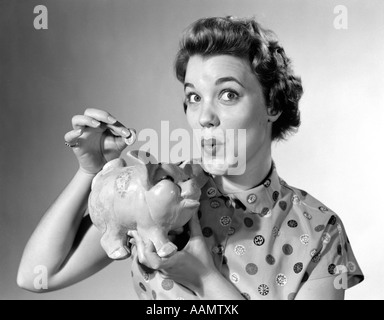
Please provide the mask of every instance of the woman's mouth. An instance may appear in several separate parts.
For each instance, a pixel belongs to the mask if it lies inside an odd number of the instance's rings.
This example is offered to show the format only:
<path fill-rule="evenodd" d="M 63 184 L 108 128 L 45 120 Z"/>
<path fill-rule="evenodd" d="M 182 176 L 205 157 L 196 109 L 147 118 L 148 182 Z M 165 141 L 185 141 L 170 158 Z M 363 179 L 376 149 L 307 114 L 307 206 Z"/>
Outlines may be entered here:
<path fill-rule="evenodd" d="M 201 140 L 201 144 L 203 151 L 207 154 L 211 156 L 216 156 L 218 152 L 218 151 L 222 145 L 222 143 L 221 143 L 214 138 L 209 138 L 211 139 L 203 139 Z"/>

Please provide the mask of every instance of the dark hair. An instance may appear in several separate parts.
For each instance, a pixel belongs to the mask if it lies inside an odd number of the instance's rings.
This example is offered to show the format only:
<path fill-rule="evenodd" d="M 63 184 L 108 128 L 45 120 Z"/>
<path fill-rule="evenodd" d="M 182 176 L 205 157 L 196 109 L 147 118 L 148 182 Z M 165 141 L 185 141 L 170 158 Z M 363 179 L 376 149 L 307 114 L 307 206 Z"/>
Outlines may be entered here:
<path fill-rule="evenodd" d="M 190 57 L 194 55 L 210 56 L 222 54 L 226 54 L 248 59 L 263 89 L 264 97 L 267 105 L 274 113 L 282 112 L 280 116 L 272 125 L 272 140 L 284 139 L 288 133 L 295 132 L 300 125 L 300 115 L 298 104 L 303 92 L 300 78 L 294 75 L 291 66 L 291 61 L 286 55 L 283 48 L 279 44 L 276 36 L 272 31 L 264 29 L 253 19 L 239 19 L 231 17 L 212 17 L 198 20 L 187 29 L 180 43 L 180 48 L 175 59 L 175 70 L 178 80 L 184 83 L 187 65 Z M 184 111 L 188 107 L 184 103 Z"/>

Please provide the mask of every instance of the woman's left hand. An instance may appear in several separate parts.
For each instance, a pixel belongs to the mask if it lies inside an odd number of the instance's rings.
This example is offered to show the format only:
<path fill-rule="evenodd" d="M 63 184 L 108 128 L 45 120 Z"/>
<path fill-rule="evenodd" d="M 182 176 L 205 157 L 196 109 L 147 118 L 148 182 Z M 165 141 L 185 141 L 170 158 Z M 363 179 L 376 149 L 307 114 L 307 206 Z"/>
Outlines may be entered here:
<path fill-rule="evenodd" d="M 189 241 L 183 250 L 177 252 L 169 258 L 161 258 L 157 255 L 155 247 L 151 241 L 145 242 L 141 238 L 136 231 L 129 231 L 128 235 L 132 237 L 132 242 L 136 244 L 139 262 L 152 269 L 159 270 L 167 277 L 187 287 L 197 293 L 202 290 L 205 280 L 218 273 L 209 250 L 205 242 L 201 229 L 200 222 L 196 213 L 189 222 L 190 233 L 190 237 Z"/>

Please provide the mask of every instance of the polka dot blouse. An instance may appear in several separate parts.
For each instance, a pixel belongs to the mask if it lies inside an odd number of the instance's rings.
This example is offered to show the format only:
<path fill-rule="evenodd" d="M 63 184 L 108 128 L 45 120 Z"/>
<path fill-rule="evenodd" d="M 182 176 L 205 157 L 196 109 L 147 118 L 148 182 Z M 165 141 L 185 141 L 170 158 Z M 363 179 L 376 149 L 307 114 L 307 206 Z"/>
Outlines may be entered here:
<path fill-rule="evenodd" d="M 290 186 L 278 176 L 274 165 L 264 182 L 251 190 L 224 195 L 219 192 L 211 177 L 202 189 L 199 214 L 202 232 L 208 246 L 211 250 L 216 267 L 239 291 L 247 299 L 278 299 L 293 300 L 304 282 L 327 277 L 336 277 L 344 272 L 348 281 L 348 287 L 352 287 L 362 281 L 364 277 L 355 258 L 343 225 L 339 217 L 327 207 L 306 192 Z M 134 249 L 133 251 L 132 274 L 135 291 L 140 299 L 198 299 L 193 292 L 170 279 L 164 278 L 160 272 L 150 270 L 139 264 Z"/>

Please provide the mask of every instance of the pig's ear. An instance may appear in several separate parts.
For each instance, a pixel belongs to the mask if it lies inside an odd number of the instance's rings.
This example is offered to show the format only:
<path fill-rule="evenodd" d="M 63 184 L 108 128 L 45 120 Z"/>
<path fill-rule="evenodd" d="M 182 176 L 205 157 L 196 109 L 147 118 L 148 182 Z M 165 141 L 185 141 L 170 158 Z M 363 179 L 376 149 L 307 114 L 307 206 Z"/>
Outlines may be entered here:
<path fill-rule="evenodd" d="M 156 170 L 159 165 L 157 161 L 150 153 L 137 150 L 127 152 L 129 158 L 134 164 L 140 181 L 145 190 L 149 190 L 154 184 L 153 180 Z"/>
<path fill-rule="evenodd" d="M 135 163 L 147 165 L 148 164 L 157 164 L 158 162 L 156 158 L 148 152 L 146 152 L 138 150 L 132 150 L 128 152 L 127 155 L 131 161 L 132 160 Z"/>

